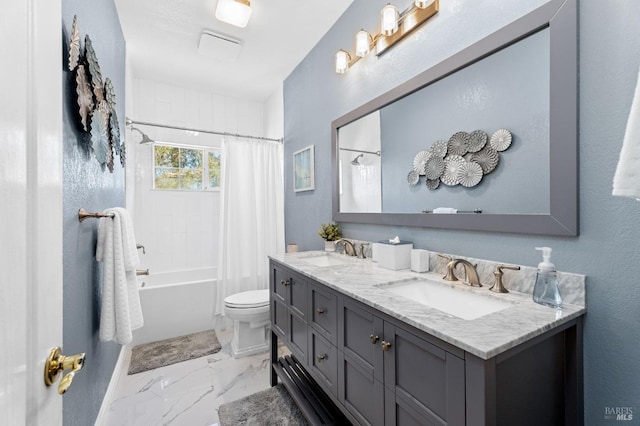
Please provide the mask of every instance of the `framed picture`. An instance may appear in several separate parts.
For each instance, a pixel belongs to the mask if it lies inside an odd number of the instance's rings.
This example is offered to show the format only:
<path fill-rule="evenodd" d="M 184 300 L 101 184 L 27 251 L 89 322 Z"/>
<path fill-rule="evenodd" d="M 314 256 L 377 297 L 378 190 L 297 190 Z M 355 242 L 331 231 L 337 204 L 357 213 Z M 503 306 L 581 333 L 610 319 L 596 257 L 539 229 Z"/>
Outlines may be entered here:
<path fill-rule="evenodd" d="M 293 187 L 295 192 L 314 190 L 314 145 L 312 145 L 293 153 Z"/>

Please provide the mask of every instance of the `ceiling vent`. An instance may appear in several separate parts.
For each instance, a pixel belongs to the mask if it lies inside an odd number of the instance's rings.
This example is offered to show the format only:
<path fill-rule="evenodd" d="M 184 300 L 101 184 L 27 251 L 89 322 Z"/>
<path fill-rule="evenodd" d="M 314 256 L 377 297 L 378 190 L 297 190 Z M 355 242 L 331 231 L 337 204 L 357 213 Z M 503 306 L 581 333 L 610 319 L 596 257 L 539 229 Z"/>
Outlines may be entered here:
<path fill-rule="evenodd" d="M 200 37 L 198 48 L 198 54 L 222 61 L 229 62 L 235 62 L 239 54 L 242 47 L 242 41 L 231 37 L 208 30 L 203 30 Z"/>

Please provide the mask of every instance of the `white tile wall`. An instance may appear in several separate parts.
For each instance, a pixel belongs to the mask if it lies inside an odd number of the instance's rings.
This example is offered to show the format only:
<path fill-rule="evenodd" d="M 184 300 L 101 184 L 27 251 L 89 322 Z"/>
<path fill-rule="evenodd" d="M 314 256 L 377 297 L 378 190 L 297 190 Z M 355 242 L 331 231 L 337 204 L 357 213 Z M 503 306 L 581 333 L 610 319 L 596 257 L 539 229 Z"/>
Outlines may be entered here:
<path fill-rule="evenodd" d="M 152 147 L 148 145 L 139 145 L 140 135 L 136 132 L 128 133 L 131 147 L 135 147 L 135 185 L 133 199 L 134 220 L 137 240 L 146 247 L 147 254 L 141 256 L 141 268 L 148 268 L 154 273 L 198 268 L 215 267 L 217 263 L 220 194 L 216 192 L 196 193 L 153 190 Z M 133 113 L 129 116 L 134 120 L 184 127 L 261 136 L 265 135 L 265 129 L 282 129 L 282 113 L 278 111 L 268 113 L 269 125 L 265 126 L 265 108 L 282 108 L 281 103 L 273 102 L 271 98 L 282 98 L 281 90 L 269 99 L 269 105 L 222 96 L 214 93 L 194 90 L 138 78 L 133 81 Z M 192 136 L 183 131 L 136 125 L 154 140 L 167 142 L 219 147 L 222 139 L 218 136 L 203 134 Z"/>

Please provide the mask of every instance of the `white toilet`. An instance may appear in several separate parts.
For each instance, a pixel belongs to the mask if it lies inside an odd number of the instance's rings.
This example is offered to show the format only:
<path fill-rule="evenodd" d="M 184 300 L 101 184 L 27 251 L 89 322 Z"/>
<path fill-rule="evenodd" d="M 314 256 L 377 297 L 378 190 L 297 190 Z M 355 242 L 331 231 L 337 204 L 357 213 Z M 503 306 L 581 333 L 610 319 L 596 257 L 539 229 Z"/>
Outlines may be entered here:
<path fill-rule="evenodd" d="M 226 317 L 234 321 L 234 332 L 231 344 L 232 352 L 233 357 L 240 357 L 259 353 L 267 350 L 269 346 L 269 342 L 267 338 L 267 327 L 270 321 L 269 289 L 249 291 L 234 294 L 224 298 L 225 312 Z"/>

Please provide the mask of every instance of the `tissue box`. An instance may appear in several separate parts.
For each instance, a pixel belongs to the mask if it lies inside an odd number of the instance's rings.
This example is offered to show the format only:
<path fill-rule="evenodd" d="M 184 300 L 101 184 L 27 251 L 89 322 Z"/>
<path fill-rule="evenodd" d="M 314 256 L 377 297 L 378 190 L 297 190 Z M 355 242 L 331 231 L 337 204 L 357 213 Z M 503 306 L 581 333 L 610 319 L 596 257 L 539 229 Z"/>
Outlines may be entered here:
<path fill-rule="evenodd" d="M 413 249 L 411 252 L 411 270 L 415 272 L 429 272 L 429 251 L 421 249 Z"/>
<path fill-rule="evenodd" d="M 376 246 L 375 255 L 379 266 L 391 270 L 396 270 L 409 269 L 411 265 L 411 252 L 413 248 L 412 242 L 402 241 L 396 244 L 390 243 L 387 241 L 379 241 Z"/>

